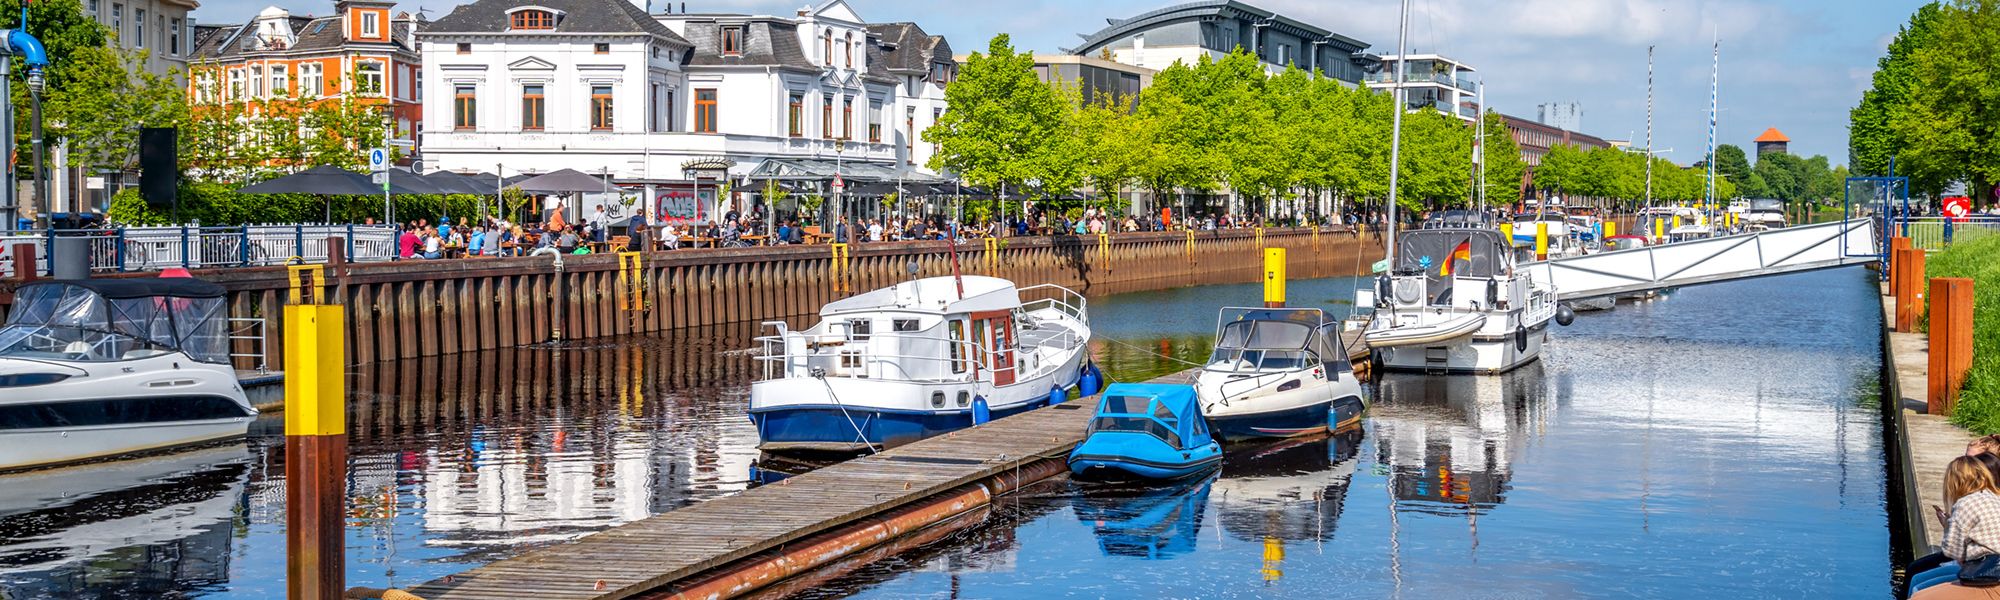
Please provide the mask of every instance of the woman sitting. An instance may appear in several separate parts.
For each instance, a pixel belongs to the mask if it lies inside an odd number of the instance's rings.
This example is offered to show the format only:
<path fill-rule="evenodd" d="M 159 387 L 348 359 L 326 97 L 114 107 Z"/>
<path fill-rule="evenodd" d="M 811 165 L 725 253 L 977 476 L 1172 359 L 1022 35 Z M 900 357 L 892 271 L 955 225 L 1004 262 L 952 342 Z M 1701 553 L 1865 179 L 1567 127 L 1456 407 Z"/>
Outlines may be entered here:
<path fill-rule="evenodd" d="M 1941 553 L 1952 562 L 1909 576 L 1910 592 L 1915 593 L 1929 587 L 1956 581 L 1962 568 L 2000 549 L 2000 497 L 1993 473 L 1978 457 L 1962 456 L 1953 460 L 1947 467 L 1944 480 L 1944 497 L 1951 507 L 1945 518 L 1946 524 Z"/>

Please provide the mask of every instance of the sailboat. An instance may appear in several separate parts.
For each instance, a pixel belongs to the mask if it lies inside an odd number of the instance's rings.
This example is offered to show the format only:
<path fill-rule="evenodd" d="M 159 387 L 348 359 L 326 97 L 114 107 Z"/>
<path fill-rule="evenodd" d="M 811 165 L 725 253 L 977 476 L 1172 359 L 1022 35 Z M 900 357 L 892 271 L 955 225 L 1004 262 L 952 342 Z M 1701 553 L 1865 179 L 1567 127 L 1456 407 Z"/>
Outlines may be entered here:
<path fill-rule="evenodd" d="M 1388 271 L 1376 278 L 1374 288 L 1358 292 L 1357 305 L 1373 305 L 1376 309 L 1363 335 L 1378 365 L 1385 369 L 1434 372 L 1501 373 L 1537 359 L 1546 336 L 1548 323 L 1558 314 L 1557 293 L 1550 281 L 1537 282 L 1528 269 L 1516 269 L 1516 249 L 1496 231 L 1480 229 L 1428 229 L 1409 232 L 1400 238 L 1396 232 L 1401 122 L 1405 107 L 1403 85 L 1407 62 L 1398 60 L 1392 93 L 1398 110 L 1393 111 L 1386 245 Z M 1408 0 L 1403 1 L 1397 56 L 1406 56 Z"/>

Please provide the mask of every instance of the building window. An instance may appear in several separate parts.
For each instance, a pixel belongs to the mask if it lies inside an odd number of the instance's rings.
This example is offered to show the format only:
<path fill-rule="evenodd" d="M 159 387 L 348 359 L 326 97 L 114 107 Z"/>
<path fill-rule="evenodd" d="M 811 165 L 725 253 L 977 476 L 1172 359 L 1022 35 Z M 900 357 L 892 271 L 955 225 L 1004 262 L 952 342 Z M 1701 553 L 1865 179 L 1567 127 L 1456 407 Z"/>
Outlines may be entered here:
<path fill-rule="evenodd" d="M 726 55 L 740 55 L 741 51 L 743 32 L 743 27 L 724 27 L 722 30 L 722 53 Z"/>
<path fill-rule="evenodd" d="M 595 54 L 608 54 L 610 51 L 610 43 L 595 43 L 593 46 L 593 50 Z"/>
<path fill-rule="evenodd" d="M 259 98 L 264 97 L 264 89 L 265 70 L 260 66 L 252 66 L 248 74 L 247 78 L 249 86 L 248 95 L 251 98 Z"/>
<path fill-rule="evenodd" d="M 380 35 L 380 29 L 379 16 L 372 12 L 360 13 L 361 19 L 361 36 L 365 38 L 372 38 Z"/>
<path fill-rule="evenodd" d="M 287 66 L 283 65 L 276 65 L 271 67 L 270 75 L 271 81 L 270 86 L 272 95 L 281 97 L 288 95 L 288 90 L 290 81 L 289 70 Z"/>
<path fill-rule="evenodd" d="M 144 9 L 134 9 L 134 16 L 133 47 L 142 49 L 145 45 L 145 40 L 144 31 L 146 23 L 146 15 L 147 11 Z"/>
<path fill-rule="evenodd" d="M 868 121 L 868 133 L 869 137 L 868 141 L 872 143 L 879 143 L 881 140 L 881 125 L 880 120 L 881 102 L 878 100 L 871 99 L 867 117 Z"/>
<path fill-rule="evenodd" d="M 510 15 L 510 29 L 523 30 L 544 30 L 553 29 L 555 25 L 555 18 L 551 12 L 542 10 L 523 10 Z"/>
<path fill-rule="evenodd" d="M 944 109 L 938 108 L 940 109 L 934 109 L 932 125 L 934 126 L 941 118 Z M 931 153 L 934 155 L 938 153 L 938 144 L 934 142 L 930 144 Z"/>
<path fill-rule="evenodd" d="M 803 95 L 799 93 L 791 93 L 788 107 L 788 136 L 793 137 L 803 137 Z"/>
<path fill-rule="evenodd" d="M 227 94 L 225 101 L 239 100 L 243 97 L 244 85 L 244 72 L 240 69 L 229 69 L 228 74 L 228 85 Z"/>
<path fill-rule="evenodd" d="M 851 32 L 846 35 L 845 43 L 843 49 L 845 63 L 845 67 L 851 69 L 854 67 L 853 52 L 854 47 L 853 36 Z"/>
<path fill-rule="evenodd" d="M 454 109 L 454 129 L 459 130 L 476 130 L 476 86 L 463 84 L 455 86 Z"/>
<path fill-rule="evenodd" d="M 181 36 L 182 20 L 179 18 L 174 18 L 169 20 L 170 25 L 167 34 L 169 42 L 169 51 L 171 55 L 178 56 L 182 54 L 181 45 Z"/>
<path fill-rule="evenodd" d="M 525 85 L 522 91 L 522 104 L 521 129 L 531 131 L 543 130 L 545 125 L 544 87 L 540 85 Z"/>
<path fill-rule="evenodd" d="M 674 118 L 675 114 L 675 91 L 669 88 L 665 93 L 665 98 L 663 114 L 664 124 L 663 130 L 671 132 L 675 130 Z"/>
<path fill-rule="evenodd" d="M 466 54 L 470 54 L 472 49 L 472 44 L 468 43 L 456 43 L 456 53 L 461 55 Z"/>
<path fill-rule="evenodd" d="M 823 44 L 823 63 L 828 66 L 833 66 L 833 38 L 830 29 L 823 30 L 822 36 Z"/>
<path fill-rule="evenodd" d="M 383 90 L 383 64 L 378 62 L 361 62 L 357 64 L 356 81 L 356 92 L 363 94 L 380 94 Z"/>
<path fill-rule="evenodd" d="M 842 102 L 842 121 L 841 140 L 851 139 L 853 104 L 853 97 L 843 97 Z"/>
<path fill-rule="evenodd" d="M 318 63 L 306 63 L 300 65 L 299 74 L 299 92 L 302 97 L 317 97 L 323 94 L 323 83 L 322 66 Z"/>
<path fill-rule="evenodd" d="M 704 133 L 715 133 L 717 124 L 717 98 L 715 89 L 696 89 L 694 131 Z"/>
<path fill-rule="evenodd" d="M 122 29 L 124 6 L 122 3 L 113 3 L 112 6 L 111 22 L 113 32 L 119 35 L 124 34 Z"/>
<path fill-rule="evenodd" d="M 611 85 L 591 86 L 591 129 L 601 131 L 613 129 L 613 93 Z"/>
<path fill-rule="evenodd" d="M 100 9 L 99 0 L 87 0 L 87 9 L 90 14 L 97 15 Z"/>
<path fill-rule="evenodd" d="M 906 108 L 905 136 L 906 148 L 906 161 L 910 164 L 914 164 L 914 141 L 916 133 L 914 125 L 915 106 Z"/>
<path fill-rule="evenodd" d="M 834 97 L 829 94 L 823 96 L 821 121 L 822 125 L 822 138 L 829 139 L 833 137 L 833 109 Z"/>

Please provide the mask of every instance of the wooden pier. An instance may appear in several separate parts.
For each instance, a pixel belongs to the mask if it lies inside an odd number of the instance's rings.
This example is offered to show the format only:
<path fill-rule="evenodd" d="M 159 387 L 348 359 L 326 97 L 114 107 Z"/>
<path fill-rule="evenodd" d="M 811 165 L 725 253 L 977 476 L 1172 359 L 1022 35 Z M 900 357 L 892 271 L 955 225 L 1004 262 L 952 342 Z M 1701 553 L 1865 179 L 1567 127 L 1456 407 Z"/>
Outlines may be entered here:
<path fill-rule="evenodd" d="M 1088 401 L 1075 400 L 829 466 L 775 483 L 623 525 L 564 544 L 535 550 L 419 586 L 409 591 L 427 600 L 470 599 L 616 599 L 640 596 L 667 596 L 679 591 L 675 585 L 714 569 L 973 484 L 1052 459 L 1059 461 L 1082 440 L 1093 408 Z"/>

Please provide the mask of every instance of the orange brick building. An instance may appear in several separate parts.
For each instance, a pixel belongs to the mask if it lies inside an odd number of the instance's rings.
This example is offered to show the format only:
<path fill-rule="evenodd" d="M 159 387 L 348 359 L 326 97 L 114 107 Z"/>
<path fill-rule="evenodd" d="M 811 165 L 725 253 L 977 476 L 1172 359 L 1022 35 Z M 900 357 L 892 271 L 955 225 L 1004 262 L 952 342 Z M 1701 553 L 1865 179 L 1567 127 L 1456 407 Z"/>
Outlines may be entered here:
<path fill-rule="evenodd" d="M 189 102 L 196 107 L 284 97 L 290 93 L 302 98 L 338 98 L 348 94 L 364 103 L 382 106 L 395 125 L 391 144 L 412 148 L 421 119 L 421 61 L 414 42 L 419 22 L 407 13 L 392 15 L 392 0 L 339 0 L 330 16 L 296 16 L 279 7 L 268 7 L 248 23 L 233 25 L 198 25 L 188 67 Z"/>

